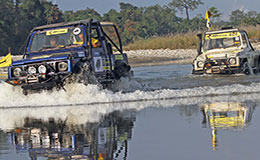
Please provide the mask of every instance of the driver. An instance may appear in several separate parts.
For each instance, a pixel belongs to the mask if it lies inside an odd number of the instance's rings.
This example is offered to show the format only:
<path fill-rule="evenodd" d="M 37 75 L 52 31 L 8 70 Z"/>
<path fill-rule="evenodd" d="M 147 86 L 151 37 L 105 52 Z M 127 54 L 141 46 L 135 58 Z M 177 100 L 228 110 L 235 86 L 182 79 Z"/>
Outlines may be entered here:
<path fill-rule="evenodd" d="M 75 35 L 73 44 L 77 44 L 82 45 L 84 44 L 84 36 L 83 31 L 79 28 L 75 28 L 73 32 L 74 34 Z M 93 47 L 96 48 L 100 47 L 101 45 L 102 44 L 98 41 L 99 40 L 95 38 L 91 38 L 91 42 Z"/>
<path fill-rule="evenodd" d="M 96 39 L 95 38 L 91 38 L 91 42 L 93 47 L 96 48 L 97 48 L 101 46 L 100 42 Z"/>
<path fill-rule="evenodd" d="M 57 40 L 58 40 L 57 36 L 54 36 L 50 37 L 50 46 L 53 47 L 57 47 Z"/>

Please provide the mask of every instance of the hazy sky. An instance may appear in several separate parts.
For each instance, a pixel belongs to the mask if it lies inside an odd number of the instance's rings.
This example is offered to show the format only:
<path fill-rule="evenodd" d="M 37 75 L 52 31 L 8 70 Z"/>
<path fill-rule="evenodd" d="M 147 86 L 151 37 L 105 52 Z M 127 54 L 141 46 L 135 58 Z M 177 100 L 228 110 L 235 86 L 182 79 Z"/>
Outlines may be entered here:
<path fill-rule="evenodd" d="M 52 0 L 53 2 L 58 4 L 59 8 L 63 10 L 77 10 L 89 8 L 93 8 L 101 14 L 107 13 L 110 9 L 114 9 L 119 10 L 119 4 L 120 2 L 129 3 L 136 6 L 149 6 L 157 4 L 162 5 L 166 5 L 172 1 L 173 0 Z M 204 15 L 207 7 L 208 8 L 209 8 L 213 6 L 217 8 L 221 13 L 224 13 L 223 18 L 223 19 L 227 19 L 233 10 L 240 9 L 245 11 L 249 11 L 254 10 L 258 12 L 260 12 L 260 0 L 202 0 L 204 3 L 204 5 L 199 7 L 198 9 L 193 12 L 191 12 L 191 17 L 195 16 L 196 14 L 200 13 Z M 181 15 L 185 16 L 184 13 Z"/>

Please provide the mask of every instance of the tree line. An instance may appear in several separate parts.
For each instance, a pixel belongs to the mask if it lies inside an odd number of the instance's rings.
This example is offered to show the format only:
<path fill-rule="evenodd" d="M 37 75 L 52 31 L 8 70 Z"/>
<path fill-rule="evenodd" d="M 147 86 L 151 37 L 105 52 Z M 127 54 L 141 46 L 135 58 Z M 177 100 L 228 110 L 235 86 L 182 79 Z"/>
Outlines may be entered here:
<path fill-rule="evenodd" d="M 83 10 L 73 11 L 61 11 L 58 6 L 46 0 L 0 0 L 0 54 L 4 55 L 8 52 L 8 48 L 11 48 L 12 54 L 20 54 L 22 53 L 21 49 L 24 44 L 31 29 L 36 26 L 61 22 L 66 22 L 85 19 L 92 18 L 102 21 L 107 21 L 114 22 L 118 27 L 121 34 L 122 41 L 124 45 L 132 42 L 136 40 L 145 39 L 156 36 L 175 35 L 173 34 L 184 33 L 191 31 L 199 31 L 206 30 L 204 15 L 199 14 L 191 19 L 190 16 L 190 11 L 196 10 L 198 6 L 204 3 L 200 0 L 174 0 L 167 5 L 162 6 L 160 5 L 155 5 L 147 7 L 138 7 L 128 3 L 120 3 L 120 10 L 111 9 L 106 13 L 102 15 L 95 10 L 87 7 Z M 230 25 L 233 26 L 259 25 L 260 21 L 260 13 L 253 11 L 246 12 L 239 10 L 232 11 L 228 21 L 221 21 L 220 19 L 222 15 L 217 8 L 213 7 L 209 8 L 209 10 L 213 15 L 212 20 L 216 26 Z M 183 12 L 184 11 L 186 16 L 185 18 L 177 16 L 177 12 Z"/>

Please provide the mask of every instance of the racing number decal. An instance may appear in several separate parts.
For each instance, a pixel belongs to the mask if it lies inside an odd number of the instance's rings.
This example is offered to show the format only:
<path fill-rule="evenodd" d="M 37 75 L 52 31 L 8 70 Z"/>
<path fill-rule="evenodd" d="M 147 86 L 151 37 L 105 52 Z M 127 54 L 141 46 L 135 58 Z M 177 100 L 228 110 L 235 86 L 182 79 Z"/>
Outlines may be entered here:
<path fill-rule="evenodd" d="M 93 58 L 94 60 L 94 64 L 95 72 L 103 72 L 103 68 L 102 57 L 95 57 Z"/>

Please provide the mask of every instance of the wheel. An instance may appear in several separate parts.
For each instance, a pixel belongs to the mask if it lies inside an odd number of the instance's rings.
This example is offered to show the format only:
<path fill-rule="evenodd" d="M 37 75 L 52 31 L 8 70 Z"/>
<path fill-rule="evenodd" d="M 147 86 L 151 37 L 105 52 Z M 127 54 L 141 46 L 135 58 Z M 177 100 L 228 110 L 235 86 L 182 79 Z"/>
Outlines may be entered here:
<path fill-rule="evenodd" d="M 248 62 L 244 62 L 242 66 L 242 72 L 247 75 L 253 74 L 254 73 L 252 68 L 251 67 Z"/>
<path fill-rule="evenodd" d="M 25 95 L 28 95 L 28 90 L 24 89 L 23 89 L 22 93 Z"/>
<path fill-rule="evenodd" d="M 115 64 L 115 68 L 114 72 L 116 79 L 120 79 L 122 77 L 130 77 L 131 73 L 131 68 L 126 62 L 122 61 L 116 61 Z"/>
<path fill-rule="evenodd" d="M 260 56 L 258 59 L 258 62 L 255 73 L 259 73 L 260 71 Z"/>

